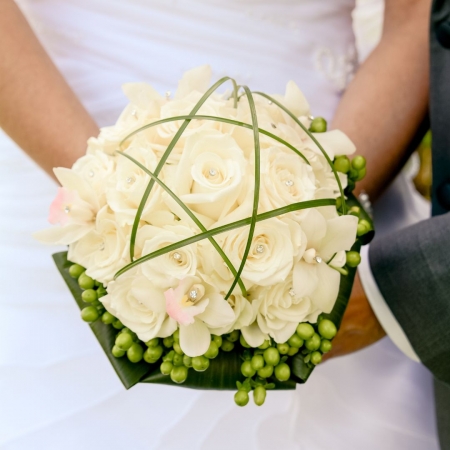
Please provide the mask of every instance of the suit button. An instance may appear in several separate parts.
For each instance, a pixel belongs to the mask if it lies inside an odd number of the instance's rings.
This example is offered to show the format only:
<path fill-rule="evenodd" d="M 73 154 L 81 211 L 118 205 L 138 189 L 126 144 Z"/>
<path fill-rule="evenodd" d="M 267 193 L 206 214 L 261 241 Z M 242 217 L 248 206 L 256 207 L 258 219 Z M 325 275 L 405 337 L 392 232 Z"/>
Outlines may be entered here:
<path fill-rule="evenodd" d="M 446 22 L 442 22 L 437 26 L 436 31 L 436 35 L 437 39 L 442 46 L 450 49 L 450 21 L 444 21 Z"/>
<path fill-rule="evenodd" d="M 437 195 L 437 199 L 441 206 L 448 211 L 450 211 L 450 179 L 448 179 L 442 183 L 438 188 L 436 193 Z"/>

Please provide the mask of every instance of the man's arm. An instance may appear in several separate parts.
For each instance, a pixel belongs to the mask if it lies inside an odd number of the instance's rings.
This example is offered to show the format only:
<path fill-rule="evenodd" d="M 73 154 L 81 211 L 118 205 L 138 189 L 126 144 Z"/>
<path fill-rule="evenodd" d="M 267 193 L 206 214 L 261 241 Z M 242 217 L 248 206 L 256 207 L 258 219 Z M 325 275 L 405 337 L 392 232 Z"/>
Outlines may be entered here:
<path fill-rule="evenodd" d="M 48 173 L 52 175 L 52 168 L 56 166 L 71 166 L 73 162 L 85 152 L 87 138 L 98 134 L 98 127 L 75 96 L 40 44 L 23 16 L 13 0 L 0 0 L 0 127 Z"/>

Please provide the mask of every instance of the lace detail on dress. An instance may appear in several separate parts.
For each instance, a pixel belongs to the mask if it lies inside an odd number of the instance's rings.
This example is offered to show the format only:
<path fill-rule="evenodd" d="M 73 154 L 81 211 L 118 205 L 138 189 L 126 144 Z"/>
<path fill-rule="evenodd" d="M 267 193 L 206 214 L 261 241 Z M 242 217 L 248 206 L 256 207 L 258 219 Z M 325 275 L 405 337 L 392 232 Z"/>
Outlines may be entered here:
<path fill-rule="evenodd" d="M 347 52 L 339 54 L 327 47 L 321 47 L 317 48 L 314 54 L 314 61 L 316 70 L 320 72 L 327 80 L 331 82 L 336 90 L 341 94 L 353 77 L 358 64 L 357 52 L 355 46 L 352 45 L 348 47 Z"/>

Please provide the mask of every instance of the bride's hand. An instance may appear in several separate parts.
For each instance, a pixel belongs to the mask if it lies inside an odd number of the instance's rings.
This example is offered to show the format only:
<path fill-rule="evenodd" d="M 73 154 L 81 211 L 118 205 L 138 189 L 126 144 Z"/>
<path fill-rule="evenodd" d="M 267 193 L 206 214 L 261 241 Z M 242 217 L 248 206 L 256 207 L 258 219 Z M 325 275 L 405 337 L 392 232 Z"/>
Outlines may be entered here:
<path fill-rule="evenodd" d="M 332 343 L 333 347 L 331 351 L 323 357 L 326 359 L 333 357 L 340 356 L 360 350 L 376 342 L 387 334 L 378 321 L 368 301 L 360 281 L 358 273 L 355 278 L 352 294 L 339 331 Z"/>
<path fill-rule="evenodd" d="M 0 127 L 48 173 L 53 176 L 52 168 L 58 166 L 68 167 L 85 152 L 87 138 L 98 134 L 98 127 L 81 104 L 42 47 L 13 0 L 1 0 L 0 5 Z"/>

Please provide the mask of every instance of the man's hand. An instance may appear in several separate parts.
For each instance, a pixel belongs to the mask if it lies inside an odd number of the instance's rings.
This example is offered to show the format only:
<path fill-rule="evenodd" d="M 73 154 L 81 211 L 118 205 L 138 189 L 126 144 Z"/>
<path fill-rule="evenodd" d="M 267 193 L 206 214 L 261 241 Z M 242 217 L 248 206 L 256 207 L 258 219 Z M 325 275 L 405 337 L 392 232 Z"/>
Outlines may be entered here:
<path fill-rule="evenodd" d="M 367 299 L 359 278 L 359 274 L 356 274 L 355 280 L 350 300 L 342 321 L 340 329 L 338 333 L 332 342 L 333 347 L 329 354 L 326 354 L 324 359 L 328 359 L 331 357 L 340 356 L 360 350 L 378 341 L 386 335 L 384 330 L 378 321 Z"/>

